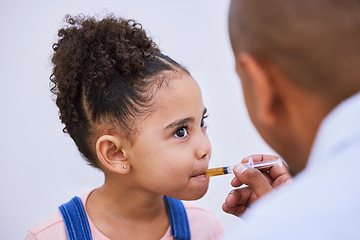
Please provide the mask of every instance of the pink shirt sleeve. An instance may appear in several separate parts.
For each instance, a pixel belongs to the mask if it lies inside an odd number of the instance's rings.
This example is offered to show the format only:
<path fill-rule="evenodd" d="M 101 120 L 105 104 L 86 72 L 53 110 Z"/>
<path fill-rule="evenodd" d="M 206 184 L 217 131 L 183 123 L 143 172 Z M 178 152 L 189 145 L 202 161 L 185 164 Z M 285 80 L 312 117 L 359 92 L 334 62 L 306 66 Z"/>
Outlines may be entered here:
<path fill-rule="evenodd" d="M 26 240 L 46 240 L 50 239 L 63 240 L 68 240 L 65 227 L 61 214 L 58 210 L 56 213 L 49 218 L 44 221 L 33 227 L 28 231 L 28 235 L 26 236 Z"/>

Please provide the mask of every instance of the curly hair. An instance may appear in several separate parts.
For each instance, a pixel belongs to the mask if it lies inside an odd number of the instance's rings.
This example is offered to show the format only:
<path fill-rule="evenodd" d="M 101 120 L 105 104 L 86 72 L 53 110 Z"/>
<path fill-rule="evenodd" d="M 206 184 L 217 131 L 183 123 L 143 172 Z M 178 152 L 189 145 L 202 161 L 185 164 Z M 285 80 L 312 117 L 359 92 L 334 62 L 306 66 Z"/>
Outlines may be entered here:
<path fill-rule="evenodd" d="M 54 53 L 52 59 L 53 71 L 50 77 L 52 85 L 51 91 L 54 95 L 60 114 L 59 118 L 65 126 L 63 131 L 68 133 L 74 141 L 80 152 L 90 165 L 99 168 L 94 146 L 92 140 L 96 133 L 97 127 L 101 125 L 112 126 L 118 129 L 130 139 L 134 134 L 134 118 L 149 111 L 151 104 L 153 86 L 157 83 L 161 85 L 164 80 L 162 72 L 167 71 L 184 72 L 188 73 L 184 68 L 167 56 L 162 54 L 155 43 L 147 36 L 141 25 L 134 20 L 129 20 L 108 16 L 100 20 L 82 15 L 74 16 L 67 15 L 65 19 L 66 25 L 58 31 L 59 40 L 53 46 Z"/>

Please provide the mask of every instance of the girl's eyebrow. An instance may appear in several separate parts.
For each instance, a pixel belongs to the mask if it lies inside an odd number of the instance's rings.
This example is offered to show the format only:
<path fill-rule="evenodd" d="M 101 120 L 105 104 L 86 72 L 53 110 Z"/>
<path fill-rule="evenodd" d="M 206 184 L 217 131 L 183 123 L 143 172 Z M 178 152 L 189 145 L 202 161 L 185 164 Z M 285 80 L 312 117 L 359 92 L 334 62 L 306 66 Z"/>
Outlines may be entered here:
<path fill-rule="evenodd" d="M 187 118 L 175 121 L 172 123 L 171 123 L 164 128 L 167 129 L 172 129 L 180 126 L 184 126 L 185 124 L 189 122 L 193 122 L 194 120 L 194 118 L 192 117 L 188 117 L 190 118 Z"/>
<path fill-rule="evenodd" d="M 165 131 L 167 129 L 172 129 L 180 126 L 184 126 L 186 124 L 190 122 L 194 122 L 195 119 L 192 117 L 187 118 L 178 120 L 177 120 L 171 123 L 165 127 Z M 205 108 L 204 107 L 203 115 L 205 115 L 207 113 L 207 109 Z"/>

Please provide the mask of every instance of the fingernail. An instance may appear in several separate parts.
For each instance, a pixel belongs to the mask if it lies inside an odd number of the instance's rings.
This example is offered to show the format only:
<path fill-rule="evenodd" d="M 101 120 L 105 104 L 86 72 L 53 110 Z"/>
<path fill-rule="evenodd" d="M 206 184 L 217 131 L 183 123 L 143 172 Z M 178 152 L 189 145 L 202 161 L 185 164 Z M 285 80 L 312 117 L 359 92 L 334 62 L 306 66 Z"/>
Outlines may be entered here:
<path fill-rule="evenodd" d="M 234 167 L 233 171 L 240 175 L 247 169 L 247 167 L 243 165 L 240 164 L 235 166 Z"/>

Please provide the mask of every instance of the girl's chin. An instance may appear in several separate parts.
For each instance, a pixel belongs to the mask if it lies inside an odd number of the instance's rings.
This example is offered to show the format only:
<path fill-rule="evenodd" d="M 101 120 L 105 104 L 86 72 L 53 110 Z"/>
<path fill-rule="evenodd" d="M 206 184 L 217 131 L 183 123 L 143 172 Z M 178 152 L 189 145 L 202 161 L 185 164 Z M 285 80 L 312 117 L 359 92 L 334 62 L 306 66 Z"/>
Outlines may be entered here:
<path fill-rule="evenodd" d="M 167 196 L 181 200 L 197 200 L 203 197 L 206 193 L 208 189 L 209 183 L 209 179 L 204 176 L 197 176 L 195 177 L 191 177 L 186 186 L 183 185 L 183 188 L 173 191 L 171 195 L 169 192 Z"/>
<path fill-rule="evenodd" d="M 203 181 L 205 182 L 199 186 L 194 187 L 190 188 L 193 189 L 181 200 L 197 200 L 203 197 L 206 193 L 208 189 L 208 183 L 210 182 L 206 181 L 207 182 Z"/>

